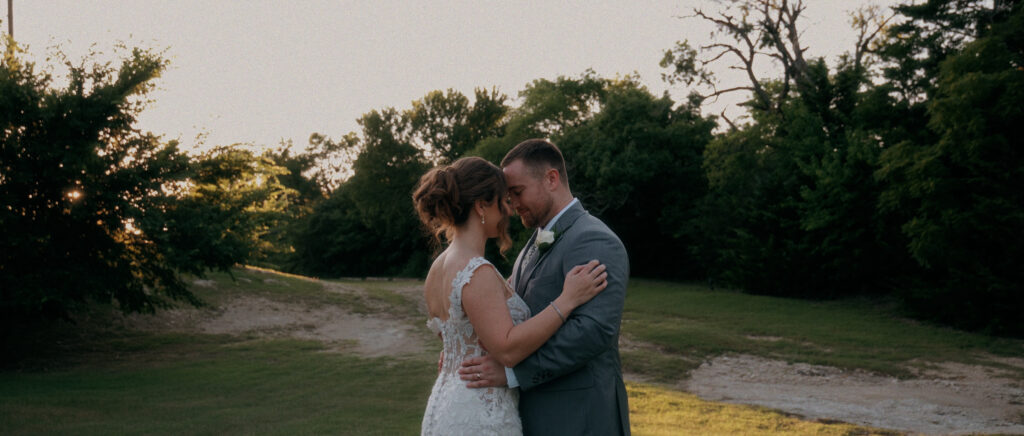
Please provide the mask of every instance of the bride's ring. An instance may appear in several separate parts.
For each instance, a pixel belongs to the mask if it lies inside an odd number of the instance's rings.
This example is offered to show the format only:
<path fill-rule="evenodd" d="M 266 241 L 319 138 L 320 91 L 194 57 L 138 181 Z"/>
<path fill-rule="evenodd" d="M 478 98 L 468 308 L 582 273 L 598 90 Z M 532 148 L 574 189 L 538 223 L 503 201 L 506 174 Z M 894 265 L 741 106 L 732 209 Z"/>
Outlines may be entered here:
<path fill-rule="evenodd" d="M 476 373 L 475 375 L 477 380 L 480 380 L 481 378 L 481 377 L 480 373 Z"/>

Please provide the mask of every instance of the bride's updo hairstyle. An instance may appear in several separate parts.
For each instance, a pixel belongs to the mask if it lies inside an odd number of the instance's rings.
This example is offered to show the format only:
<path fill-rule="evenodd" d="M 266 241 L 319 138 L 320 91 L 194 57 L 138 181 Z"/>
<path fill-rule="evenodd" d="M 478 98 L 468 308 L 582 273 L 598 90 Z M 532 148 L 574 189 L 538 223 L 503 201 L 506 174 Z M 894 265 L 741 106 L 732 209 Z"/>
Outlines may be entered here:
<path fill-rule="evenodd" d="M 455 228 L 465 223 L 473 213 L 475 202 L 481 199 L 488 207 L 496 201 L 501 201 L 506 194 L 507 186 L 501 169 L 484 159 L 477 157 L 463 157 L 450 165 L 435 167 L 421 177 L 412 196 L 414 205 L 421 222 L 439 243 L 443 234 L 448 241 L 452 240 Z M 503 254 L 512 244 L 507 232 L 508 220 L 506 215 L 499 224 L 499 248 Z"/>

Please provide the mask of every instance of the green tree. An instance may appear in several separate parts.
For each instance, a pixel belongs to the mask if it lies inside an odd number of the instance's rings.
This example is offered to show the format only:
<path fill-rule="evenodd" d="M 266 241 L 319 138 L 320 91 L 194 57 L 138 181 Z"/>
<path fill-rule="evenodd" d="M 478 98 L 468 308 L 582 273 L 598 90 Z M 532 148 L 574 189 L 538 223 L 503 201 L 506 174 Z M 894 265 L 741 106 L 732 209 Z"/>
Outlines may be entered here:
<path fill-rule="evenodd" d="M 260 238 L 270 250 L 262 250 L 267 255 L 260 257 L 259 262 L 275 268 L 296 272 L 303 270 L 301 261 L 296 254 L 296 240 L 305 229 L 306 217 L 311 214 L 316 206 L 328 198 L 332 191 L 342 182 L 354 159 L 359 139 L 355 134 L 351 133 L 336 141 L 319 134 L 311 135 L 308 148 L 295 154 L 291 141 L 284 142 L 277 148 L 264 151 L 262 158 L 285 170 L 267 179 L 289 190 L 294 191 L 294 195 L 285 195 L 288 203 L 277 215 L 275 222 L 267 227 L 266 233 Z"/>
<path fill-rule="evenodd" d="M 512 147 L 526 139 L 535 138 L 551 138 L 557 144 L 561 134 L 567 129 L 580 125 L 590 119 L 598 108 L 608 80 L 596 76 L 595 72 L 587 70 L 578 78 L 560 76 L 556 80 L 538 79 L 530 83 L 518 94 L 523 103 L 518 107 L 509 111 L 507 124 L 501 134 L 482 139 L 469 154 L 482 157 L 497 164 Z"/>
<path fill-rule="evenodd" d="M 321 275 L 388 275 L 419 276 L 425 274 L 429 266 L 430 244 L 412 207 L 411 196 L 414 186 L 431 165 L 449 163 L 476 147 L 483 138 L 502 134 L 509 108 L 505 104 L 506 97 L 494 90 L 476 89 L 472 104 L 466 96 L 454 90 L 431 92 L 405 110 L 389 108 L 364 114 L 359 121 L 362 127 L 362 135 L 350 134 L 337 144 L 320 135 L 314 135 L 312 139 L 336 152 L 352 156 L 352 175 L 331 192 L 327 200 L 315 205 L 310 215 L 298 221 L 295 236 L 295 270 Z"/>
<path fill-rule="evenodd" d="M 996 21 L 973 27 L 979 37 L 940 61 L 928 104 L 929 128 L 938 139 L 924 144 L 906 140 L 885 151 L 877 176 L 888 185 L 880 200 L 886 210 L 901 211 L 909 217 L 901 228 L 909 239 L 909 253 L 926 271 L 925 282 L 905 294 L 912 306 L 923 315 L 971 328 L 980 328 L 999 333 L 1024 334 L 1024 325 L 1019 316 L 1019 308 L 1024 306 L 1024 275 L 1019 267 L 1024 260 L 1024 240 L 1019 229 L 1024 228 L 1024 195 L 1017 187 L 1024 174 L 1024 159 L 1018 145 L 1024 131 L 1020 122 L 1024 117 L 1024 3 L 999 1 L 987 14 L 968 8 L 964 16 L 998 17 Z"/>
<path fill-rule="evenodd" d="M 751 123 L 740 126 L 723 117 L 732 128 L 712 142 L 704 155 L 710 188 L 708 197 L 702 202 L 700 250 L 708 262 L 708 272 L 717 278 L 755 292 L 816 297 L 826 297 L 858 292 L 876 292 L 892 270 L 893 247 L 885 242 L 886 228 L 873 207 L 880 189 L 873 176 L 880 147 L 874 127 L 864 122 L 871 118 L 858 110 L 862 101 L 878 97 L 868 79 L 874 42 L 889 20 L 876 9 L 864 9 L 854 12 L 852 23 L 858 32 L 858 42 L 833 70 L 821 59 L 810 56 L 800 39 L 804 2 L 751 0 L 730 3 L 717 14 L 696 10 L 694 15 L 717 26 L 713 41 L 695 50 L 685 41 L 667 52 L 661 64 L 670 69 L 665 78 L 673 83 L 711 86 L 711 90 L 691 97 L 697 104 L 728 92 L 749 91 L 751 98 L 747 103 Z M 716 84 L 707 66 L 733 59 L 729 66 L 747 72 L 748 83 Z M 781 63 L 781 78 L 761 78 L 756 73 L 758 63 L 769 58 Z"/>
<path fill-rule="evenodd" d="M 86 67 L 68 63 L 67 86 L 55 88 L 50 75 L 36 72 L 32 64 L 20 60 L 18 49 L 9 45 L 0 68 L 0 124 L 4 125 L 0 140 L 0 223 L 5 235 L 0 241 L 0 312 L 6 336 L 13 326 L 65 317 L 91 301 L 112 302 L 125 311 L 151 311 L 176 299 L 198 303 L 178 274 L 179 270 L 196 271 L 204 267 L 200 258 L 177 258 L 170 247 L 159 245 L 147 222 L 166 207 L 189 174 L 189 160 L 173 142 L 164 143 L 157 137 L 133 127 L 149 89 L 168 63 L 161 55 L 136 48 L 117 65 L 97 64 Z"/>
<path fill-rule="evenodd" d="M 813 266 L 803 245 L 798 204 L 800 188 L 805 182 L 800 171 L 793 143 L 773 134 L 779 127 L 780 117 L 771 112 L 753 111 L 755 122 L 743 129 L 734 130 L 715 138 L 706 148 L 703 163 L 708 181 L 708 194 L 700 204 L 700 219 L 697 224 L 701 236 L 698 247 L 711 279 L 757 293 L 812 296 L 817 286 L 807 284 L 814 278 L 805 275 Z"/>
<path fill-rule="evenodd" d="M 472 106 L 466 96 L 450 89 L 445 93 L 433 90 L 421 99 L 413 102 L 412 107 L 406 112 L 413 135 L 426 150 L 430 150 L 438 163 L 450 163 L 462 156 L 484 138 L 497 135 L 501 132 L 508 109 L 505 103 L 506 96 L 493 89 L 489 91 L 477 88 Z"/>
<path fill-rule="evenodd" d="M 382 274 L 393 274 L 397 272 L 389 265 L 380 263 L 382 257 L 375 232 L 364 224 L 359 210 L 349 194 L 347 185 L 342 184 L 325 200 L 316 204 L 311 213 L 299 220 L 292 241 L 295 247 L 294 260 L 295 270 L 308 275 L 334 277 L 344 276 L 351 277 L 363 277 Z"/>
<path fill-rule="evenodd" d="M 563 131 L 558 142 L 566 158 L 573 190 L 590 212 L 603 218 L 618 234 L 629 251 L 633 272 L 637 275 L 693 278 L 701 276 L 700 265 L 694 257 L 696 203 L 706 194 L 706 181 L 701 165 L 704 147 L 710 140 L 714 122 L 700 117 L 692 108 L 685 106 L 676 107 L 668 96 L 656 98 L 634 80 L 607 81 L 596 113 L 582 122 Z"/>
<path fill-rule="evenodd" d="M 885 62 L 884 75 L 903 100 L 919 104 L 926 102 L 934 93 L 941 64 L 948 57 L 958 54 L 965 45 L 985 33 L 993 23 L 1005 20 L 1017 0 L 928 0 L 922 3 L 914 2 L 893 7 L 902 19 L 887 31 L 887 38 L 880 47 L 879 54 Z"/>
<path fill-rule="evenodd" d="M 200 275 L 204 268 L 228 269 L 236 263 L 246 261 L 277 266 L 291 249 L 284 232 L 288 224 L 300 212 L 298 191 L 284 185 L 279 179 L 289 174 L 287 169 L 276 164 L 269 153 L 259 155 L 239 144 L 230 146 L 215 147 L 192 160 L 188 183 L 181 195 L 168 199 L 158 213 L 154 213 L 142 222 L 142 229 L 153 236 L 158 246 L 168 247 L 168 260 L 181 270 Z"/>
<path fill-rule="evenodd" d="M 317 205 L 309 216 L 303 220 L 295 241 L 297 253 L 296 261 L 302 271 L 328 276 L 349 275 L 361 276 L 374 275 L 418 276 L 426 272 L 429 251 L 426 239 L 411 204 L 411 194 L 418 179 L 430 167 L 422 149 L 413 145 L 409 116 L 392 108 L 375 111 L 363 115 L 359 122 L 363 128 L 362 141 L 349 145 L 360 148 L 352 167 L 353 175 L 332 192 L 329 199 Z"/>

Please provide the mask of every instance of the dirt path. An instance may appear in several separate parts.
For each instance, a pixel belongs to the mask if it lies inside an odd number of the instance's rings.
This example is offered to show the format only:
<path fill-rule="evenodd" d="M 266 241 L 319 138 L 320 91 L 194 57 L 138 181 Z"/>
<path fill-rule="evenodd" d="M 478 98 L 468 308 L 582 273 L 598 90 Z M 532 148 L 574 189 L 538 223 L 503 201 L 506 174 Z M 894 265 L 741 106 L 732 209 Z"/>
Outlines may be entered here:
<path fill-rule="evenodd" d="M 692 372 L 689 379 L 678 382 L 675 388 L 693 393 L 707 400 L 763 406 L 812 419 L 841 421 L 920 434 L 1024 434 L 1024 386 L 996 368 L 948 363 L 908 380 L 901 380 L 860 371 L 845 371 L 830 367 L 789 363 L 753 356 L 734 355 L 715 357 Z M 257 296 L 240 296 L 214 310 L 178 309 L 145 318 L 136 324 L 144 328 L 224 334 L 288 337 L 321 341 L 332 351 L 354 352 L 367 357 L 420 355 L 432 349 L 423 331 L 417 331 L 414 323 L 384 312 L 372 315 L 355 314 L 337 306 L 315 307 L 277 301 Z M 358 285 L 324 282 L 327 292 L 362 293 Z M 393 290 L 412 301 L 419 301 L 419 287 L 397 287 Z M 1024 368 L 1024 359 L 1001 359 L 1000 364 Z"/>
<path fill-rule="evenodd" d="M 836 368 L 804 364 L 794 364 L 752 356 L 718 356 L 691 373 L 690 379 L 679 384 L 681 388 L 709 400 L 758 405 L 793 413 L 812 419 L 834 420 L 917 433 L 944 435 L 961 434 L 1024 434 L 1024 386 L 1008 377 L 1005 372 L 989 367 L 947 363 L 921 374 L 918 378 L 903 380 L 875 375 L 860 371 L 844 371 Z M 1024 368 L 1024 359 L 1004 362 Z"/>
<path fill-rule="evenodd" d="M 137 327 L 144 329 L 242 335 L 253 335 L 261 337 L 289 337 L 323 342 L 329 351 L 354 352 L 366 357 L 393 356 L 400 357 L 420 354 L 428 350 L 422 332 L 417 332 L 408 320 L 385 314 L 366 315 L 350 312 L 338 306 L 312 307 L 298 303 L 287 303 L 258 296 L 240 296 L 212 310 L 188 308 L 169 310 L 151 316 L 133 315 L 129 321 Z M 363 291 L 356 286 L 345 286 L 325 283 L 326 291 L 341 293 L 359 293 Z M 405 294 L 409 291 L 401 288 L 398 292 Z"/>
<path fill-rule="evenodd" d="M 422 339 L 413 333 L 410 327 L 400 320 L 354 314 L 337 307 L 327 307 L 314 309 L 294 304 L 287 304 L 256 297 L 244 297 L 231 301 L 218 316 L 201 321 L 197 326 L 202 332 L 218 334 L 228 333 L 233 334 L 252 333 L 274 336 L 284 336 L 319 341 L 328 345 L 328 349 L 337 351 L 344 350 L 352 351 L 367 357 L 407 355 L 421 353 L 425 348 Z"/>

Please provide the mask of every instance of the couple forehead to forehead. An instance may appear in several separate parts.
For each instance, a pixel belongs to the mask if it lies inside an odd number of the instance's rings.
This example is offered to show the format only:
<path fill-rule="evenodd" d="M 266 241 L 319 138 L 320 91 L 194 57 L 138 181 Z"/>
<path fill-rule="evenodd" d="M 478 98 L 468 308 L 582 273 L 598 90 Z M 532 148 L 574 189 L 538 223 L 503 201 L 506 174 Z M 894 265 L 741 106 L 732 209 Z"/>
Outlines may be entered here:
<path fill-rule="evenodd" d="M 543 139 L 530 139 L 520 143 L 510 150 L 502 160 L 500 172 L 504 175 L 502 182 L 507 190 L 518 186 L 540 181 L 550 175 L 556 177 L 561 185 L 568 185 L 565 162 L 561 151 L 553 144 Z M 475 157 L 466 157 L 458 160 L 449 167 L 453 169 L 465 166 L 468 171 L 473 167 L 488 166 L 492 169 L 491 175 L 497 177 L 493 170 L 498 168 L 486 160 Z"/>
<path fill-rule="evenodd" d="M 508 152 L 501 162 L 501 168 L 480 157 L 466 157 L 458 159 L 450 165 L 434 168 L 422 176 L 413 195 L 413 201 L 422 220 L 432 228 L 456 226 L 465 221 L 475 204 L 482 202 L 490 204 L 497 199 L 509 197 L 513 202 L 518 202 L 517 210 L 523 212 L 538 208 L 548 210 L 547 203 L 552 203 L 551 195 L 570 198 L 564 160 L 561 152 L 554 144 L 542 139 L 531 139 L 519 143 Z M 531 189 L 543 184 L 544 189 Z"/>

